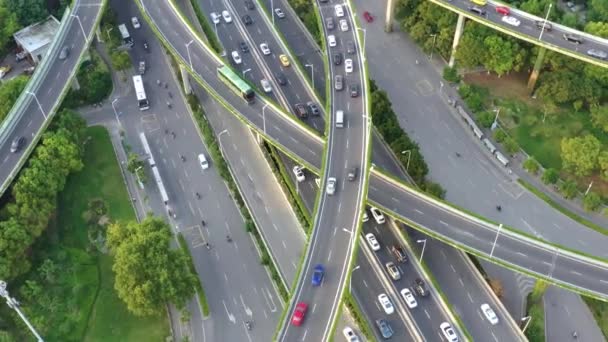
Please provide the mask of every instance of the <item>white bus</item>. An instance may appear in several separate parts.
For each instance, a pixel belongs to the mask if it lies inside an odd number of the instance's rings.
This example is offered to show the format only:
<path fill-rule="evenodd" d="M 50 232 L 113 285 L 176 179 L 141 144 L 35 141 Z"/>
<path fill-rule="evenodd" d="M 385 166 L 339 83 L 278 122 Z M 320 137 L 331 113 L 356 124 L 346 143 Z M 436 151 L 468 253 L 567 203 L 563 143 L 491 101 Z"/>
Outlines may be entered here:
<path fill-rule="evenodd" d="M 130 47 L 134 45 L 133 38 L 131 37 L 125 24 L 122 24 L 118 25 L 119 30 L 123 39 L 124 44 Z"/>
<path fill-rule="evenodd" d="M 141 75 L 136 75 L 134 76 L 133 77 L 133 81 L 137 98 L 138 102 L 139 109 L 142 111 L 149 109 L 149 103 L 147 99 L 143 83 L 143 80 Z"/>

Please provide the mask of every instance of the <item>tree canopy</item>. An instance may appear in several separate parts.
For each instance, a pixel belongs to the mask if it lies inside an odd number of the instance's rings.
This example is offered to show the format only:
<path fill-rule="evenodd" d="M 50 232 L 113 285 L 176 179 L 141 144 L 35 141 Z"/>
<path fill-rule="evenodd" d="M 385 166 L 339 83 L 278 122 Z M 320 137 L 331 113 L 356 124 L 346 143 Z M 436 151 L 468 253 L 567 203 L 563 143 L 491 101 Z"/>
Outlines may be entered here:
<path fill-rule="evenodd" d="M 170 242 L 172 234 L 168 225 L 160 219 L 149 216 L 140 223 L 134 222 L 123 223 L 119 222 L 110 225 L 107 234 L 107 244 L 114 255 L 113 271 L 115 272 L 115 288 L 119 297 L 124 301 L 131 312 L 139 316 L 156 315 L 159 308 L 170 302 L 181 308 L 194 293 L 196 282 L 196 276 L 191 273 L 187 265 L 188 260 L 182 249 L 171 249 Z"/>
<path fill-rule="evenodd" d="M 587 176 L 598 167 L 598 158 L 600 154 L 601 143 L 598 139 L 591 135 L 587 135 L 580 137 L 566 138 L 561 141 L 561 156 L 565 168 L 578 176 Z"/>
<path fill-rule="evenodd" d="M 19 76 L 5 82 L 0 85 L 0 122 L 3 121 L 7 114 L 9 113 L 15 102 L 20 95 L 30 78 L 26 76 Z"/>

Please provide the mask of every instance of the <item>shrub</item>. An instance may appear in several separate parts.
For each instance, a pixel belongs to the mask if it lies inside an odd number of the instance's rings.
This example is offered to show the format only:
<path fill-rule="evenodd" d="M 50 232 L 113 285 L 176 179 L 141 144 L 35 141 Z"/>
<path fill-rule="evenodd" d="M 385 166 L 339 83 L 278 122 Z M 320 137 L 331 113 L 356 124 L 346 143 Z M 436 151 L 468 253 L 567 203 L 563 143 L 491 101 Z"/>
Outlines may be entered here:
<path fill-rule="evenodd" d="M 451 82 L 457 83 L 460 82 L 460 76 L 459 76 L 456 68 L 454 67 L 450 67 L 446 66 L 443 71 L 443 77 L 446 81 Z"/>
<path fill-rule="evenodd" d="M 441 199 L 445 198 L 445 196 L 446 190 L 441 187 L 441 185 L 435 182 L 430 181 L 426 181 L 423 185 L 423 190 L 424 188 L 425 192 L 431 195 Z"/>
<path fill-rule="evenodd" d="M 482 127 L 489 128 L 491 127 L 493 122 L 495 118 L 495 114 L 491 112 L 487 111 L 482 111 L 476 115 L 477 121 Z"/>
<path fill-rule="evenodd" d="M 575 197 L 578 191 L 577 186 L 575 182 L 570 180 L 566 181 L 560 185 L 560 190 L 563 196 L 567 199 L 571 199 Z"/>
<path fill-rule="evenodd" d="M 558 180 L 559 175 L 556 169 L 551 168 L 546 170 L 545 171 L 542 176 L 541 179 L 545 184 L 555 184 Z"/>
<path fill-rule="evenodd" d="M 513 154 L 519 151 L 519 147 L 517 143 L 513 138 L 509 137 L 504 141 L 504 146 L 508 153 Z"/>
<path fill-rule="evenodd" d="M 540 166 L 539 164 L 534 157 L 529 157 L 523 164 L 523 168 L 532 174 L 537 174 L 537 173 L 539 170 Z"/>
<path fill-rule="evenodd" d="M 595 211 L 599 208 L 602 203 L 602 199 L 601 198 L 597 193 L 593 192 L 589 192 L 583 199 L 583 206 L 586 211 Z"/>
<path fill-rule="evenodd" d="M 494 131 L 493 135 L 495 140 L 500 143 L 504 141 L 507 137 L 506 133 L 503 131 L 499 129 L 495 131 Z"/>

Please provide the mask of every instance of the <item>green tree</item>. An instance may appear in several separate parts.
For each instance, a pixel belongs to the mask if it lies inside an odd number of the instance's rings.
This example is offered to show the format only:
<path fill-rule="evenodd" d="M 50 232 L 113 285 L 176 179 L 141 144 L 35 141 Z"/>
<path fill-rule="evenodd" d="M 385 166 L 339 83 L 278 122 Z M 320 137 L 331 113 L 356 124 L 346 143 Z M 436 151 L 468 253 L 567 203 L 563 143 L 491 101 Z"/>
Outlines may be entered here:
<path fill-rule="evenodd" d="M 503 145 L 508 153 L 513 154 L 519 151 L 519 146 L 515 140 L 513 138 L 509 137 L 504 141 Z"/>
<path fill-rule="evenodd" d="M 578 24 L 578 19 L 576 14 L 574 13 L 566 13 L 562 18 L 560 21 L 561 24 L 568 27 L 577 28 Z"/>
<path fill-rule="evenodd" d="M 585 27 L 584 31 L 597 36 L 604 38 L 608 38 L 608 23 L 606 22 L 588 22 Z"/>
<path fill-rule="evenodd" d="M 41 21 L 45 19 L 49 14 L 46 7 L 46 2 L 43 0 L 5 0 L 7 4 L 9 9 L 15 14 L 19 22 L 23 26 L 27 26 L 33 23 Z"/>
<path fill-rule="evenodd" d="M 604 22 L 608 22 L 608 3 L 604 0 L 590 0 L 589 3 L 589 9 L 588 14 L 590 22 L 591 21 Z"/>
<path fill-rule="evenodd" d="M 455 82 L 455 83 L 460 81 L 460 77 L 458 74 L 457 68 L 453 67 L 450 67 L 446 66 L 443 71 L 443 77 L 446 81 L 451 82 Z"/>
<path fill-rule="evenodd" d="M 29 79 L 27 76 L 20 76 L 5 82 L 0 86 L 0 121 L 3 121 L 6 116 L 10 111 L 13 105 L 25 87 Z"/>
<path fill-rule="evenodd" d="M 540 166 L 537 160 L 533 157 L 530 157 L 524 161 L 523 166 L 524 169 L 533 174 L 537 174 L 540 168 Z"/>
<path fill-rule="evenodd" d="M 601 197 L 597 193 L 593 192 L 589 192 L 583 199 L 583 206 L 586 211 L 595 211 L 599 208 L 602 203 Z"/>
<path fill-rule="evenodd" d="M 131 62 L 129 54 L 125 51 L 113 51 L 111 54 L 111 59 L 114 69 L 119 70 L 125 70 L 131 67 Z"/>
<path fill-rule="evenodd" d="M 599 154 L 598 159 L 598 161 L 601 173 L 602 178 L 603 178 L 608 181 L 608 151 L 603 151 Z"/>
<path fill-rule="evenodd" d="M 567 199 L 571 199 L 575 197 L 578 191 L 577 186 L 575 182 L 571 180 L 568 180 L 560 184 L 560 190 L 563 196 Z"/>
<path fill-rule="evenodd" d="M 565 168 L 571 172 L 578 176 L 587 176 L 598 167 L 598 161 L 601 145 L 598 139 L 589 134 L 581 137 L 565 138 L 561 140 L 561 157 Z"/>
<path fill-rule="evenodd" d="M 554 184 L 558 181 L 559 177 L 559 173 L 555 169 L 551 168 L 547 169 L 546 169 L 541 178 L 542 182 L 546 184 Z"/>
<path fill-rule="evenodd" d="M 20 26 L 18 22 L 16 14 L 9 9 L 5 1 L 1 0 L 0 1 L 0 54 L 4 55 L 6 52 L 6 48 L 8 44 L 12 41 L 12 36 L 15 32 L 19 30 Z"/>
<path fill-rule="evenodd" d="M 608 133 L 608 106 L 591 106 L 590 110 L 592 122 L 594 126 L 603 130 Z"/>
<path fill-rule="evenodd" d="M 110 226 L 107 233 L 107 244 L 114 255 L 113 270 L 115 274 L 115 288 L 119 297 L 125 302 L 129 311 L 139 316 L 158 315 L 167 302 L 173 303 L 180 309 L 184 307 L 185 303 L 194 293 L 196 282 L 196 276 L 189 271 L 187 257 L 181 249 L 171 249 L 170 244 L 172 234 L 168 225 L 160 219 L 149 216 L 141 222 L 115 223 Z"/>

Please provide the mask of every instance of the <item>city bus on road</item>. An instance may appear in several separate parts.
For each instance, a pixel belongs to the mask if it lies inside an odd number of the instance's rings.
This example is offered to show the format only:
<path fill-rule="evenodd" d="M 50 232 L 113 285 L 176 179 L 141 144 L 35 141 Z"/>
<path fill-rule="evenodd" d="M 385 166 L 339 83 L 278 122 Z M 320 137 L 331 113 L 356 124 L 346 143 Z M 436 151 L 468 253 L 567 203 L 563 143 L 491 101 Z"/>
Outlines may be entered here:
<path fill-rule="evenodd" d="M 240 95 L 243 99 L 249 103 L 253 103 L 255 100 L 255 93 L 249 84 L 242 80 L 233 70 L 225 65 L 217 68 L 219 78 L 231 88 L 235 92 Z"/>
<path fill-rule="evenodd" d="M 469 0 L 473 3 L 480 6 L 485 6 L 487 4 L 487 0 Z"/>
<path fill-rule="evenodd" d="M 133 81 L 139 108 L 141 112 L 142 111 L 149 109 L 149 104 L 144 87 L 143 82 L 142 76 L 140 75 L 136 75 L 134 76 L 133 77 Z"/>

